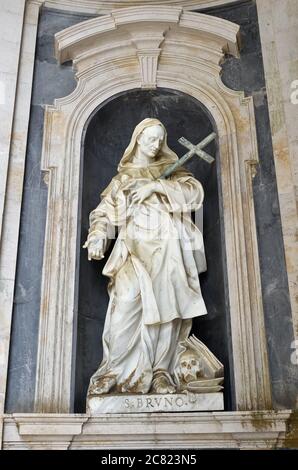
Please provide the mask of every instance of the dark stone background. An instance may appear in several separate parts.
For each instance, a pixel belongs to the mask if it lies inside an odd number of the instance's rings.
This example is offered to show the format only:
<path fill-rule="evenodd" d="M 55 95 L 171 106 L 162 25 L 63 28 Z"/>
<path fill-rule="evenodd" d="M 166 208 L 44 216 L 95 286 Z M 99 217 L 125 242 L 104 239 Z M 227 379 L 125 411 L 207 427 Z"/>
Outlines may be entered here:
<path fill-rule="evenodd" d="M 43 105 L 53 103 L 53 99 L 67 95 L 75 88 L 71 64 L 57 65 L 53 52 L 53 35 L 58 31 L 89 18 L 83 15 L 43 9 L 39 25 L 26 165 L 20 232 L 20 240 L 15 291 L 6 408 L 6 412 L 32 412 L 33 406 L 36 368 L 37 338 L 40 302 L 40 290 L 47 197 L 47 190 L 40 167 L 43 121 Z M 290 408 L 294 406 L 297 392 L 297 366 L 291 364 L 290 357 L 293 334 L 278 201 L 266 94 L 255 1 L 246 1 L 241 4 L 207 10 L 206 13 L 233 21 L 241 26 L 243 47 L 240 60 L 227 56 L 223 68 L 223 81 L 229 87 L 241 90 L 254 98 L 260 161 L 260 169 L 254 181 L 254 196 L 256 213 L 263 296 L 274 404 L 275 408 Z M 200 320 L 200 325 L 196 325 L 201 339 L 210 345 L 211 339 L 208 335 L 214 325 L 212 313 Z M 82 350 L 78 353 L 77 384 L 77 409 L 81 409 L 83 389 L 79 390 L 79 370 L 86 351 Z M 107 162 L 102 172 L 102 188 L 109 181 L 114 163 Z M 89 334 L 93 321 L 86 318 L 85 325 L 79 324 L 78 342 L 84 337 L 83 331 Z M 206 243 L 213 238 L 218 241 L 219 232 L 215 230 L 214 219 L 212 232 L 205 226 Z M 230 342 L 224 344 L 224 332 L 218 331 L 219 350 L 227 352 Z M 91 262 L 94 278 L 99 279 L 101 266 Z M 211 169 L 210 184 L 216 192 L 215 173 Z M 96 136 L 90 136 L 90 152 L 96 141 Z M 227 399 L 227 406 L 233 408 L 233 395 Z M 96 363 L 100 353 L 99 348 L 91 359 Z M 105 285 L 101 285 L 99 292 L 106 297 Z M 87 380 L 86 372 L 81 373 L 82 380 L 85 384 Z M 102 327 L 102 320 L 97 320 L 97 328 Z M 224 324 L 229 336 L 227 320 Z M 121 137 L 121 146 L 127 137 Z M 180 156 L 184 150 L 180 147 L 178 151 Z M 188 115 L 186 109 L 181 117 Z M 216 245 L 220 255 L 221 247 Z M 202 278 L 202 283 L 209 281 Z"/>

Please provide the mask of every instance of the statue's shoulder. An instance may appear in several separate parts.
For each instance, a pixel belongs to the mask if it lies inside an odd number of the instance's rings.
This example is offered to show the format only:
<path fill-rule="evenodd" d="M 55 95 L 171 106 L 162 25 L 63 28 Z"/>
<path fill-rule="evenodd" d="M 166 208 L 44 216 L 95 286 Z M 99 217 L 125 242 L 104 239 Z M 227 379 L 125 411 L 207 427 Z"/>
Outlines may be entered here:
<path fill-rule="evenodd" d="M 170 177 L 170 179 L 174 180 L 177 179 L 184 177 L 194 177 L 194 175 L 188 170 L 182 166 L 180 167 L 179 167 L 174 171 Z"/>
<path fill-rule="evenodd" d="M 110 194 L 116 193 L 123 184 L 127 182 L 130 178 L 128 175 L 123 172 L 119 172 L 118 174 L 114 176 L 107 187 L 103 190 L 101 194 L 101 198 L 105 197 Z"/>

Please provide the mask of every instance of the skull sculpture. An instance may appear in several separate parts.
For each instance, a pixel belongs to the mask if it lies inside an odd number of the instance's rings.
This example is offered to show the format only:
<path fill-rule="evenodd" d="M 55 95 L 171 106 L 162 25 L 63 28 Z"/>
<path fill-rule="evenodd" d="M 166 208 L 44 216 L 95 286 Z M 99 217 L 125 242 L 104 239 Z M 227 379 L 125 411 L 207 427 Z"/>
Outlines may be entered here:
<path fill-rule="evenodd" d="M 193 352 L 189 350 L 188 350 L 184 352 L 183 352 L 180 357 L 180 376 L 182 380 L 186 383 L 193 382 L 191 381 L 196 381 L 201 374 L 201 367 L 199 359 L 197 355 Z"/>

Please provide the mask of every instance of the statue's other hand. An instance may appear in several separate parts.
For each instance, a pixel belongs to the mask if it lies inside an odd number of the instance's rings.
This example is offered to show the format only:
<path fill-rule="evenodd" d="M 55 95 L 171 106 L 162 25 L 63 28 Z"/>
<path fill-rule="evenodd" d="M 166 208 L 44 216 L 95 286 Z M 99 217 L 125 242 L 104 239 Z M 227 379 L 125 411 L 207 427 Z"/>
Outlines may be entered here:
<path fill-rule="evenodd" d="M 98 260 L 102 259 L 104 256 L 104 240 L 102 239 L 90 239 L 84 244 L 83 248 L 88 248 L 88 259 L 89 261 L 93 259 Z"/>
<path fill-rule="evenodd" d="M 152 182 L 147 184 L 132 192 L 132 203 L 141 203 L 146 199 L 151 196 L 151 195 L 155 190 L 155 182 Z"/>

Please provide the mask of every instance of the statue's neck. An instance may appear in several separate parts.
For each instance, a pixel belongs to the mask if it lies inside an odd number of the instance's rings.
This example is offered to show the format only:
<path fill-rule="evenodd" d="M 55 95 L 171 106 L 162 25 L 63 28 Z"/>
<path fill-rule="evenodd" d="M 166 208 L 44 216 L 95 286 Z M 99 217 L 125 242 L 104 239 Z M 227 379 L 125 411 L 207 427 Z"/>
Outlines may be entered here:
<path fill-rule="evenodd" d="M 135 154 L 131 160 L 134 165 L 141 167 L 146 167 L 150 165 L 155 162 L 155 157 L 152 157 L 152 158 L 143 153 L 139 148 L 137 148 Z"/>

